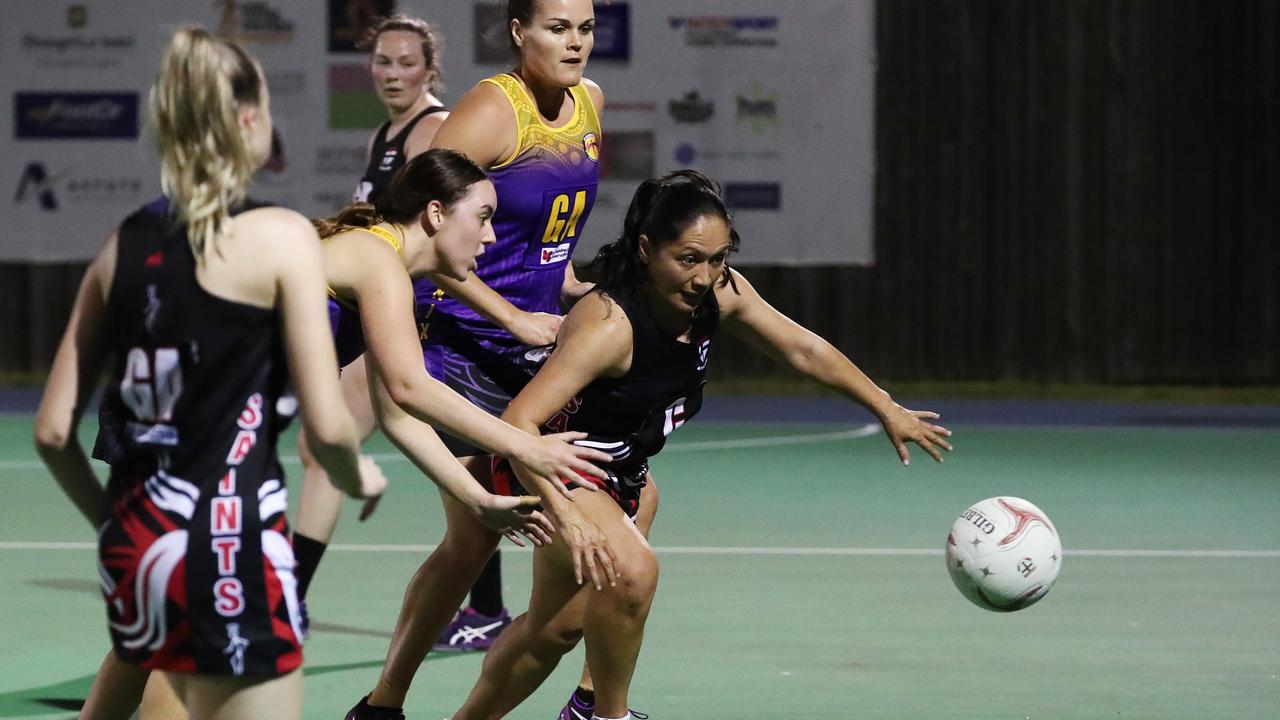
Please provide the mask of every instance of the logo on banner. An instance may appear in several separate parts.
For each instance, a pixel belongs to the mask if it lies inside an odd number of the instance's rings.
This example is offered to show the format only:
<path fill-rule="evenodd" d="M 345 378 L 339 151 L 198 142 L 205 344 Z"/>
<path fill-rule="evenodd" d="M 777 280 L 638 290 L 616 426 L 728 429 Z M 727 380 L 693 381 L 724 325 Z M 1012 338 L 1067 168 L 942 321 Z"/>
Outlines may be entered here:
<path fill-rule="evenodd" d="M 326 3 L 328 7 L 327 23 L 328 49 L 330 53 L 366 53 L 357 47 L 365 32 L 377 19 L 391 16 L 397 4 L 394 0 L 331 0 Z"/>
<path fill-rule="evenodd" d="M 753 86 L 749 92 L 735 95 L 736 107 L 736 115 L 738 122 L 747 125 L 752 133 L 759 134 L 775 128 L 778 124 L 778 93 L 764 93 L 758 86 Z"/>
<path fill-rule="evenodd" d="M 685 123 L 700 123 L 708 121 L 714 114 L 714 103 L 709 100 L 705 100 L 700 97 L 698 91 L 694 90 L 679 98 L 668 101 L 668 110 L 670 115 L 676 122 Z"/>
<path fill-rule="evenodd" d="M 352 144 L 348 145 L 331 145 L 321 146 L 316 150 L 315 173 L 325 175 L 338 175 L 348 177 L 356 177 L 363 173 L 366 167 L 366 157 L 367 149 L 362 146 Z"/>
<path fill-rule="evenodd" d="M 329 129 L 357 129 L 367 132 L 369 128 L 378 126 L 386 120 L 386 111 L 376 94 L 367 64 L 338 63 L 329 65 L 327 72 L 328 106 Z"/>
<path fill-rule="evenodd" d="M 266 44 L 282 44 L 292 42 L 294 34 L 294 23 L 286 18 L 279 10 L 263 0 L 220 0 L 222 10 L 217 33 L 222 36 L 244 42 Z"/>
<path fill-rule="evenodd" d="M 20 43 L 23 54 L 31 58 L 37 65 L 56 67 L 87 67 L 100 68 L 118 65 L 124 56 L 130 54 L 137 44 L 137 36 L 130 33 L 104 33 L 93 36 L 84 31 L 90 26 L 88 7 L 80 2 L 66 7 L 64 19 L 65 26 L 70 32 L 42 32 L 34 29 L 23 34 Z"/>
<path fill-rule="evenodd" d="M 33 161 L 26 165 L 20 177 L 13 199 L 16 204 L 35 202 L 46 212 L 57 212 L 64 204 L 91 203 L 137 202 L 142 190 L 142 179 L 132 176 L 89 176 L 72 174 L 71 170 L 67 169 L 51 172 L 43 162 Z"/>
<path fill-rule="evenodd" d="M 735 209 L 744 210 L 779 210 L 781 205 L 781 197 L 780 184 L 775 182 L 733 182 L 724 184 L 724 197 L 726 204 Z"/>
<path fill-rule="evenodd" d="M 630 61 L 630 8 L 628 2 L 614 2 L 608 4 L 600 5 L 595 8 L 595 25 L 593 30 L 594 46 L 592 53 L 592 60 L 607 60 Z"/>
<path fill-rule="evenodd" d="M 652 101 L 617 101 L 606 98 L 605 105 L 605 111 L 610 114 L 621 112 L 632 112 L 651 113 L 656 112 L 658 108 L 658 104 Z"/>
<path fill-rule="evenodd" d="M 693 47 L 713 48 L 720 47 L 776 47 L 780 19 L 776 16 L 669 16 L 668 23 L 672 30 L 683 33 L 686 45 Z"/>
<path fill-rule="evenodd" d="M 272 99 L 301 95 L 306 88 L 305 73 L 297 71 L 269 71 L 265 73 Z"/>
<path fill-rule="evenodd" d="M 609 140 L 601 149 L 600 180 L 642 180 L 652 177 L 656 174 L 655 163 L 655 137 L 651 130 L 643 131 L 615 131 L 610 133 Z M 609 200 L 598 197 L 595 203 L 607 205 Z"/>
<path fill-rule="evenodd" d="M 139 99 L 137 93 L 19 92 L 15 94 L 15 137 L 19 139 L 131 139 L 138 137 L 138 115 Z"/>
<path fill-rule="evenodd" d="M 66 16 L 66 23 L 69 28 L 78 29 L 85 27 L 88 22 L 88 12 L 86 6 L 82 4 L 73 4 L 67 7 Z"/>
<path fill-rule="evenodd" d="M 684 166 L 692 166 L 700 159 L 708 161 L 717 160 L 740 161 L 778 161 L 781 157 L 781 152 L 775 149 L 761 150 L 747 150 L 737 149 L 723 150 L 719 149 L 701 150 L 691 143 L 685 142 L 677 145 L 673 154 L 677 163 Z"/>

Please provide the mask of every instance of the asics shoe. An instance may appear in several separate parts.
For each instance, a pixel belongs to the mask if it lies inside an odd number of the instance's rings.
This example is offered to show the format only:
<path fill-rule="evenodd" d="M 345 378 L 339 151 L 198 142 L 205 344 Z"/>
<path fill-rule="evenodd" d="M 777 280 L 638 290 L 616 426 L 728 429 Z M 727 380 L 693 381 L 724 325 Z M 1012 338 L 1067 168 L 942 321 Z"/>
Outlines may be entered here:
<path fill-rule="evenodd" d="M 434 645 L 435 651 L 485 651 L 490 648 L 498 635 L 510 625 L 512 620 L 505 607 L 498 616 L 484 615 L 468 607 L 457 614 L 441 634 Z"/>

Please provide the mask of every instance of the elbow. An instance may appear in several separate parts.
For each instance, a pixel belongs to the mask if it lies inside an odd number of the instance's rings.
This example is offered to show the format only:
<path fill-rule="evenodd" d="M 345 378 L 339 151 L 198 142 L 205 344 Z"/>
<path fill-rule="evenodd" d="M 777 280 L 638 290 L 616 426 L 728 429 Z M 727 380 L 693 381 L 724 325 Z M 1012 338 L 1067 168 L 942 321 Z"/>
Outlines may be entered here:
<path fill-rule="evenodd" d="M 416 372 L 398 372 L 392 376 L 384 377 L 385 388 L 388 396 L 395 405 L 401 408 L 412 408 L 421 403 L 420 399 L 425 391 L 425 382 L 429 377 L 424 369 L 415 368 Z"/>
<path fill-rule="evenodd" d="M 34 432 L 34 445 L 39 455 L 44 458 L 60 454 L 67 450 L 72 440 L 72 433 L 66 428 L 47 423 L 37 423 Z"/>
<path fill-rule="evenodd" d="M 306 439 L 307 449 L 314 460 L 323 467 L 330 467 L 344 455 L 355 452 L 355 445 L 353 435 L 349 433 L 344 434 L 338 426 L 330 428 L 316 428 L 307 432 Z"/>

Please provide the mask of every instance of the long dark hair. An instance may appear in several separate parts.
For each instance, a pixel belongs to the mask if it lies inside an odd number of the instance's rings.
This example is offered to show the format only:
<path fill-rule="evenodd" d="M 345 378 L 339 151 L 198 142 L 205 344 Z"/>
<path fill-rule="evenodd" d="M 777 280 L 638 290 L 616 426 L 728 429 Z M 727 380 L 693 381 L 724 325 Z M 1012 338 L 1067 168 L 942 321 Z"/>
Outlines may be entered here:
<path fill-rule="evenodd" d="M 617 240 L 601 247 L 596 256 L 582 268 L 582 276 L 606 288 L 619 287 L 637 288 L 648 281 L 648 273 L 640 258 L 640 236 L 644 235 L 655 249 L 674 240 L 701 217 L 716 216 L 723 220 L 729 228 L 731 253 L 739 250 L 740 240 L 717 183 L 701 173 L 687 169 L 673 172 L 660 178 L 646 180 L 638 187 L 626 212 L 622 231 Z M 733 284 L 732 275 L 726 262 L 719 285 Z"/>
<path fill-rule="evenodd" d="M 333 216 L 312 221 L 321 238 L 326 238 L 351 227 L 370 227 L 381 222 L 406 223 L 412 221 L 434 199 L 447 208 L 464 197 L 470 186 L 487 178 L 486 173 L 465 155 L 456 151 L 442 148 L 434 148 L 414 157 L 394 174 L 388 188 L 376 205 L 368 203 L 355 203 L 347 206 Z"/>

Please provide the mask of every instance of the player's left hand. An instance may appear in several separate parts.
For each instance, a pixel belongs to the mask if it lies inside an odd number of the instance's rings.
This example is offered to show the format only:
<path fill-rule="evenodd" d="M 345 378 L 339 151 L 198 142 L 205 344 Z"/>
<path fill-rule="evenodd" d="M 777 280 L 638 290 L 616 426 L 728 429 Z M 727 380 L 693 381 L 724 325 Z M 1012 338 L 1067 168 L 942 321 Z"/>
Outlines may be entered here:
<path fill-rule="evenodd" d="M 906 446 L 906 442 L 914 442 L 928 453 L 939 463 L 943 462 L 942 451 L 950 452 L 953 448 L 947 439 L 953 435 L 947 428 L 927 421 L 940 419 L 940 415 L 936 412 L 909 410 L 893 402 L 891 407 L 880 419 L 888 438 L 895 448 L 904 466 L 910 465 L 910 456 Z"/>

